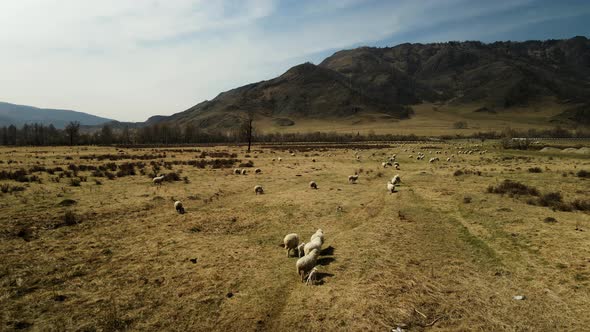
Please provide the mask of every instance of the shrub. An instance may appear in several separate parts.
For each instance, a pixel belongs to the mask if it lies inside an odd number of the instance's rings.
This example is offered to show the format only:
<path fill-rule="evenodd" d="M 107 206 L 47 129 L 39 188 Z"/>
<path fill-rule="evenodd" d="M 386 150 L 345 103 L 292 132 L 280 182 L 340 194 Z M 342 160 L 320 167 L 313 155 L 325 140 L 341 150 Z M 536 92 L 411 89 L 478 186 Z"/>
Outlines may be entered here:
<path fill-rule="evenodd" d="M 78 178 L 71 178 L 70 181 L 70 186 L 80 186 L 81 184 L 81 180 Z"/>
<path fill-rule="evenodd" d="M 576 199 L 578 200 L 575 200 L 571 203 L 572 207 L 576 209 L 576 210 L 585 211 L 590 211 L 590 200 L 582 200 Z"/>
<path fill-rule="evenodd" d="M 579 170 L 581 171 L 578 171 L 576 175 L 581 178 L 590 178 L 590 171 L 583 170 Z"/>
<path fill-rule="evenodd" d="M 76 225 L 78 222 L 78 218 L 75 214 L 75 213 L 69 210 L 65 212 L 63 220 L 64 221 L 64 225 L 69 226 Z"/>
<path fill-rule="evenodd" d="M 542 169 L 539 167 L 531 167 L 533 168 L 529 168 L 528 171 L 528 172 L 533 173 L 542 173 Z"/>
<path fill-rule="evenodd" d="M 171 172 L 164 175 L 164 181 L 170 181 L 168 182 L 175 181 L 179 181 L 181 180 L 180 175 L 176 172 Z"/>
<path fill-rule="evenodd" d="M 240 162 L 239 167 L 253 167 L 254 165 L 253 161 L 249 160 L 249 161 L 245 163 L 241 163 Z"/>
<path fill-rule="evenodd" d="M 545 223 L 555 223 L 558 221 L 555 218 L 551 217 L 546 217 L 544 220 Z"/>
<path fill-rule="evenodd" d="M 468 204 L 472 202 L 472 198 L 468 196 L 465 196 L 463 199 L 463 203 Z"/>
<path fill-rule="evenodd" d="M 490 193 L 502 194 L 517 195 L 522 195 L 539 196 L 540 194 L 538 190 L 534 187 L 530 187 L 524 184 L 518 182 L 514 182 L 510 180 L 504 180 L 501 184 L 496 187 L 490 185 L 487 190 Z"/>

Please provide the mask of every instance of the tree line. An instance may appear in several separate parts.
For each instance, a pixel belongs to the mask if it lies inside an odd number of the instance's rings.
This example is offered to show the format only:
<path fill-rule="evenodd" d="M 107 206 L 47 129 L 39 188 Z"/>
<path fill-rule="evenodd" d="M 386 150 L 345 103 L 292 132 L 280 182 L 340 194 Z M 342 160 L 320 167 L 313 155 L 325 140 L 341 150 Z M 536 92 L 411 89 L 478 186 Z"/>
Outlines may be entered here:
<path fill-rule="evenodd" d="M 125 126 L 121 128 L 115 128 L 109 124 L 105 124 L 99 129 L 90 130 L 81 126 L 79 122 L 71 122 L 63 129 L 57 129 L 53 125 L 33 124 L 26 124 L 19 128 L 13 125 L 0 127 L 0 145 L 17 146 L 91 145 L 140 145 L 145 144 L 168 145 L 208 143 L 249 143 L 256 142 L 260 143 L 283 142 L 343 142 L 378 141 L 411 141 L 425 139 L 412 134 L 407 135 L 393 134 L 377 134 L 370 130 L 367 134 L 355 133 L 319 132 L 295 133 L 264 133 L 257 130 L 253 124 L 252 119 L 247 118 L 237 128 L 225 130 L 212 131 L 199 128 L 190 122 L 183 125 L 163 123 L 135 128 Z M 438 138 L 447 139 L 473 138 L 482 139 L 496 139 L 516 137 L 547 138 L 565 138 L 590 137 L 590 131 L 583 129 L 570 130 L 559 127 L 543 130 L 533 129 L 526 131 L 507 128 L 500 132 L 492 131 L 469 134 L 443 135 Z"/>

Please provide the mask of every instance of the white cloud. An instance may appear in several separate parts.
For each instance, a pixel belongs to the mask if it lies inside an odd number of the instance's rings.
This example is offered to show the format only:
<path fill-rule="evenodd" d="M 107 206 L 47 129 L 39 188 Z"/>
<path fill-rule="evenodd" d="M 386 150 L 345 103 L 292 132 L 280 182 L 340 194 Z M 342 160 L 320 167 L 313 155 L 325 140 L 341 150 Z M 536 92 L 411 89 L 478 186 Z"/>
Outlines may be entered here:
<path fill-rule="evenodd" d="M 284 8 L 285 3 L 278 0 L 150 0 L 2 0 L 0 4 L 0 44 L 2 48 L 0 56 L 0 100 L 44 107 L 68 108 L 123 120 L 141 121 L 154 114 L 172 114 L 183 110 L 203 100 L 212 98 L 222 91 L 248 83 L 276 76 L 307 57 L 318 52 L 381 40 L 397 33 L 454 19 L 480 15 L 521 5 L 526 0 L 483 2 L 453 0 L 443 3 L 439 0 L 383 2 L 363 0 L 323 1 L 303 2 L 299 8 Z"/>

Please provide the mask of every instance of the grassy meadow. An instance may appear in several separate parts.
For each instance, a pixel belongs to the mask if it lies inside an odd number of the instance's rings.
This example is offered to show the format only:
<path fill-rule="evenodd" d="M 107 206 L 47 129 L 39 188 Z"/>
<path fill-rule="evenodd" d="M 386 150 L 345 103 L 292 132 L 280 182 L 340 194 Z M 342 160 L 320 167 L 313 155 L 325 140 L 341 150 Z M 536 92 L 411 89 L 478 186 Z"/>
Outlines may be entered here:
<path fill-rule="evenodd" d="M 243 147 L 188 147 L 178 148 L 52 147 L 0 148 L 0 286 L 0 331 L 24 330 L 31 331 L 283 331 L 391 331 L 399 327 L 407 331 L 585 331 L 590 325 L 590 210 L 584 211 L 590 195 L 590 155 L 501 150 L 496 142 L 463 141 L 351 146 L 255 146 L 249 155 Z M 296 257 L 287 258 L 281 245 L 284 235 L 297 232 L 306 243 L 318 227 L 324 230 L 326 239 L 319 262 L 319 282 L 311 287 L 300 282 L 295 269 Z M 403 181 L 394 194 L 386 191 L 386 182 L 398 173 Z M 517 181 L 536 194 L 516 193 L 503 180 Z M 401 169 L 380 166 L 395 152 Z M 151 177 L 158 173 L 171 175 L 162 186 L 153 185 Z M 187 213 L 178 215 L 173 206 L 175 200 L 182 200 Z M 359 172 L 358 184 L 349 184 L 346 177 Z M 255 196 L 254 185 L 263 185 L 265 194 Z M 247 175 L 234 175 L 233 168 L 247 168 Z M 319 185 L 316 191 L 307 186 L 312 179 Z M 425 160 L 415 160 L 419 151 L 427 154 Z M 429 164 L 428 158 L 438 156 L 441 161 Z"/>
<path fill-rule="evenodd" d="M 531 106 L 523 107 L 513 107 L 509 109 L 498 109 L 491 112 L 474 112 L 484 106 L 480 104 L 466 104 L 458 105 L 425 103 L 411 106 L 414 112 L 411 118 L 401 121 L 392 116 L 381 114 L 360 114 L 347 118 L 327 120 L 304 118 L 293 118 L 295 124 L 291 126 L 279 126 L 269 118 L 257 119 L 257 125 L 271 132 L 289 133 L 325 131 L 328 127 L 332 132 L 342 133 L 365 134 L 372 132 L 379 134 L 385 134 L 392 133 L 406 135 L 414 134 L 419 136 L 466 135 L 484 131 L 494 131 L 501 132 L 508 127 L 519 130 L 538 129 L 551 129 L 557 125 L 550 120 L 566 109 L 567 105 L 558 104 L 551 100 L 544 100 Z M 466 123 L 466 128 L 458 129 L 453 126 L 459 121 Z"/>

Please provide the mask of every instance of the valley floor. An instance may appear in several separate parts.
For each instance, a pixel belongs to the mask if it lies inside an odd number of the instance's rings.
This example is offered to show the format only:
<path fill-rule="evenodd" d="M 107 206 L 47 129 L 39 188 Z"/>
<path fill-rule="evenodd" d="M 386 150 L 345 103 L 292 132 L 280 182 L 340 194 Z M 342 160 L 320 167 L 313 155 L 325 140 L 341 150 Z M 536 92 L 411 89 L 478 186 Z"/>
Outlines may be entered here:
<path fill-rule="evenodd" d="M 250 154 L 238 147 L 154 149 L 78 148 L 0 148 L 0 172 L 39 167 L 65 169 L 50 174 L 45 171 L 32 172 L 42 180 L 26 184 L 4 179 L 0 183 L 25 189 L 0 195 L 0 330 L 63 331 L 114 331 L 121 330 L 162 331 L 245 331 L 312 330 L 391 331 L 399 326 L 409 331 L 551 331 L 584 331 L 590 324 L 590 213 L 581 211 L 564 212 L 525 203 L 528 198 L 488 193 L 487 188 L 509 178 L 537 188 L 542 192 L 560 192 L 565 203 L 590 197 L 590 179 L 576 176 L 580 170 L 590 170 L 590 157 L 585 155 L 498 150 L 495 142 L 465 143 L 393 144 L 383 149 L 367 146 L 346 149 L 294 146 L 294 155 L 277 147 L 255 147 Z M 295 232 L 306 242 L 318 227 L 324 229 L 326 240 L 319 262 L 320 283 L 309 287 L 297 280 L 294 257 L 288 258 L 280 245 L 285 234 Z M 233 175 L 233 168 L 201 169 L 187 163 L 193 161 L 232 158 L 232 152 L 243 162 L 250 161 L 263 172 Z M 136 167 L 136 175 L 107 178 L 80 167 L 142 161 L 145 175 Z M 152 162 L 163 165 L 156 173 L 179 173 L 181 181 L 166 182 L 160 187 L 151 184 Z M 386 181 L 398 173 L 403 181 L 395 194 L 386 192 Z M 381 163 L 395 152 L 402 169 L 382 168 Z M 79 187 L 66 175 L 70 164 L 76 165 L 81 182 Z M 187 214 L 177 214 L 172 205 L 176 199 L 183 201 Z M 348 184 L 347 176 L 359 172 L 358 184 Z M 457 154 L 464 150 L 488 150 L 487 154 Z M 258 183 L 266 189 L 264 195 L 255 195 L 253 189 Z M 319 190 L 308 189 L 310 180 L 317 181 Z M 415 160 L 418 150 L 428 155 L 424 160 Z M 440 156 L 440 162 L 428 163 L 431 156 Z M 67 211 L 73 212 L 73 219 L 63 220 Z M 541 173 L 528 172 L 531 167 L 540 167 Z M 199 158 L 203 150 L 213 157 Z M 549 216 L 558 222 L 543 222 Z M 455 176 L 457 169 L 466 174 Z"/>

